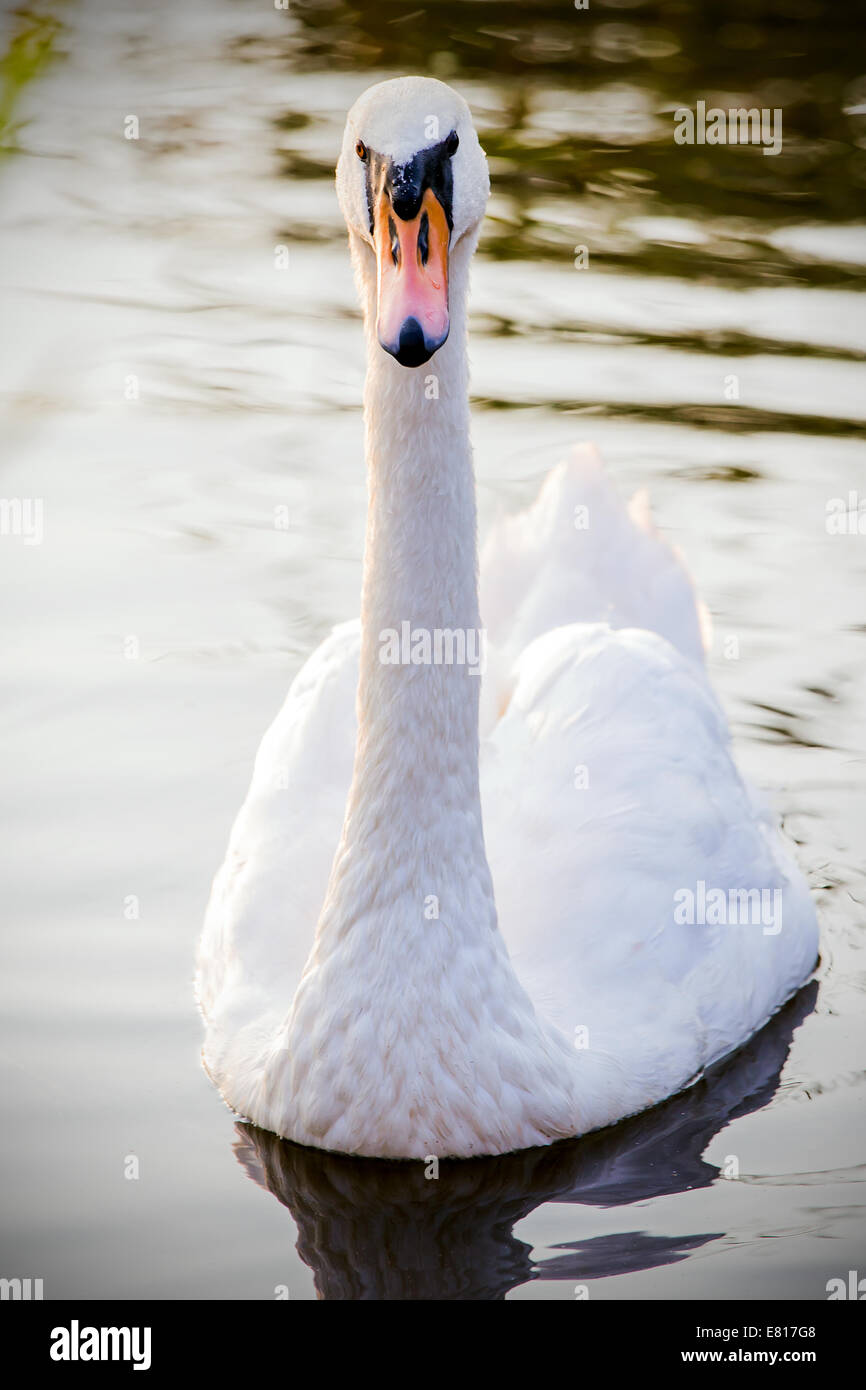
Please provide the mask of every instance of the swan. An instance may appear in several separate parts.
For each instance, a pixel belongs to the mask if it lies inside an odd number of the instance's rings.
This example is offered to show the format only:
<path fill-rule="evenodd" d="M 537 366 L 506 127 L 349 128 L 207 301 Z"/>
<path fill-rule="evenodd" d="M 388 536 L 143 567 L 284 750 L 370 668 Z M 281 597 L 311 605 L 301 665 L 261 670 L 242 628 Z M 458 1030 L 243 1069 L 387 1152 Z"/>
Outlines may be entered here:
<path fill-rule="evenodd" d="M 335 180 L 364 314 L 367 366 L 364 399 L 368 501 L 360 621 L 340 624 L 304 664 L 259 749 L 250 787 L 213 886 L 198 953 L 196 996 L 205 1022 L 204 1066 L 230 1108 L 257 1126 L 303 1145 L 369 1157 L 413 1159 L 498 1155 L 589 1133 L 642 1111 L 683 1089 L 755 1033 L 814 971 L 818 928 L 808 888 L 766 808 L 735 769 L 726 720 L 705 672 L 701 610 L 683 562 L 656 531 L 643 497 L 624 507 L 592 448 L 578 448 L 548 476 L 529 511 L 499 521 L 478 560 L 468 398 L 467 297 L 470 266 L 489 192 L 487 165 L 465 100 L 440 81 L 409 76 L 376 84 L 358 99 L 348 117 Z"/>

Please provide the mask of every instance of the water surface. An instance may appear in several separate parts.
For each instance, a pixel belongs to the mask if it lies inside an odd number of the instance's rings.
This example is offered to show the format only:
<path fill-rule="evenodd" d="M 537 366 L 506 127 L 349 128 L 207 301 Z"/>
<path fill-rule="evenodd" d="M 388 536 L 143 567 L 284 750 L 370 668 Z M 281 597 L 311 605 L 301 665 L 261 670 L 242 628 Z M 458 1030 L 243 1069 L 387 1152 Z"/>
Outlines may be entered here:
<path fill-rule="evenodd" d="M 828 534 L 827 502 L 864 495 L 866 80 L 855 10 L 809 0 L 719 7 L 680 3 L 507 4 L 294 3 L 288 12 L 253 3 L 115 5 L 74 0 L 3 14 L 0 160 L 4 496 L 44 499 L 44 543 L 3 536 L 6 679 L 2 748 L 6 802 L 2 949 L 2 1275 L 43 1277 L 47 1297 L 201 1297 L 427 1297 L 598 1298 L 814 1298 L 864 1260 L 864 927 L 863 816 L 866 535 Z M 501 1161 L 444 1165 L 437 1185 L 400 1166 L 320 1157 L 234 1124 L 199 1068 L 200 1027 L 192 1001 L 192 957 L 207 894 L 262 733 L 295 671 L 332 624 L 357 612 L 364 516 L 361 331 L 332 176 L 346 108 L 371 80 L 414 70 L 445 77 L 468 96 L 490 159 L 494 191 L 477 261 L 472 304 L 473 422 L 482 523 L 532 498 L 544 473 L 574 441 L 595 439 L 623 491 L 648 487 L 660 526 L 682 549 L 714 618 L 711 672 L 733 726 L 740 765 L 772 798 L 817 896 L 824 931 L 819 977 L 743 1052 L 685 1096 L 609 1134 Z M 702 100 L 783 108 L 784 152 L 675 147 L 672 111 Z"/>

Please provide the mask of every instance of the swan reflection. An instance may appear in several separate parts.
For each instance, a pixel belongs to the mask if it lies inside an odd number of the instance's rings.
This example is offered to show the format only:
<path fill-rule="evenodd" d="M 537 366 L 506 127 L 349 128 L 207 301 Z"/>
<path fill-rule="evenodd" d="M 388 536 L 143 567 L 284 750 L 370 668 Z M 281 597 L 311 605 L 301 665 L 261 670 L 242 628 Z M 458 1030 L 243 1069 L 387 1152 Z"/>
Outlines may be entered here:
<path fill-rule="evenodd" d="M 298 1254 L 314 1273 L 316 1290 L 322 1299 L 373 1300 L 496 1300 L 530 1279 L 587 1281 L 651 1269 L 686 1259 L 691 1252 L 724 1234 L 718 1230 L 666 1237 L 637 1230 L 562 1243 L 552 1257 L 533 1261 L 531 1247 L 513 1235 L 513 1226 L 546 1201 L 611 1208 L 711 1185 L 721 1171 L 701 1157 L 716 1134 L 732 1120 L 766 1106 L 776 1092 L 795 1029 L 813 1009 L 818 987 L 815 981 L 804 987 L 743 1049 L 716 1067 L 688 1091 L 631 1120 L 590 1136 L 497 1158 L 440 1161 L 438 1180 L 426 1178 L 424 1163 L 354 1158 L 299 1146 L 246 1123 L 236 1125 L 235 1154 L 249 1176 L 288 1208 L 298 1228 Z"/>

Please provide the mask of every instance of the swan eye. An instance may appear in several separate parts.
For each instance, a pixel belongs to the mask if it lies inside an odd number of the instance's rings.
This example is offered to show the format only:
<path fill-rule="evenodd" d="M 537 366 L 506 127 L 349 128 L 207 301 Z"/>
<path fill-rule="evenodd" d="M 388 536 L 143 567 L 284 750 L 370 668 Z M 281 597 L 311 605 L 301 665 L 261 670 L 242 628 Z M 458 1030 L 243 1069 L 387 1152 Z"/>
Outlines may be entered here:
<path fill-rule="evenodd" d="M 355 151 L 359 159 L 366 162 L 368 152 L 366 146 L 362 140 L 357 140 L 355 147 Z"/>
<path fill-rule="evenodd" d="M 445 152 L 450 157 L 454 155 L 459 145 L 459 137 L 456 131 L 452 131 L 447 138 L 445 142 Z"/>

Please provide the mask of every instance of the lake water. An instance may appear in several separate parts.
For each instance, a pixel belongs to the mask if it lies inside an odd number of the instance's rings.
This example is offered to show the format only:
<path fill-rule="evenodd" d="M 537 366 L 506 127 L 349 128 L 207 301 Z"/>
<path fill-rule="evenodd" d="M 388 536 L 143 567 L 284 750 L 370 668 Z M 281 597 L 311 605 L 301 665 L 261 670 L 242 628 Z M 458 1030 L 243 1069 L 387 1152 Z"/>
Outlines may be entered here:
<path fill-rule="evenodd" d="M 827 1279 L 866 1268 L 864 825 L 866 535 L 830 533 L 827 506 L 841 498 L 855 532 L 865 484 L 866 71 L 854 8 L 797 0 L 784 7 L 671 3 L 446 4 L 236 3 L 59 3 L 2 15 L 4 158 L 0 160 L 4 497 L 42 499 L 43 543 L 3 535 L 5 711 L 0 740 L 5 790 L 2 955 L 2 1275 L 43 1278 L 46 1297 L 204 1298 L 423 1297 L 570 1299 L 585 1284 L 592 1298 L 824 1298 Z M 192 999 L 193 951 L 208 893 L 261 736 L 296 670 L 332 624 L 357 613 L 364 516 L 361 331 L 332 175 L 346 108 L 369 82 L 409 70 L 444 76 L 471 101 L 495 186 L 474 277 L 472 328 L 474 427 L 481 522 L 531 499 L 544 473 L 574 441 L 595 439 L 622 491 L 648 486 L 660 526 L 682 548 L 715 621 L 710 667 L 732 724 L 741 768 L 771 795 L 817 896 L 823 931 L 819 976 L 745 1051 L 682 1097 L 607 1134 L 507 1159 L 444 1165 L 438 1184 L 396 1165 L 320 1156 L 237 1126 L 198 1067 L 201 1030 Z M 676 146 L 672 111 L 697 100 L 784 110 L 783 153 Z"/>

